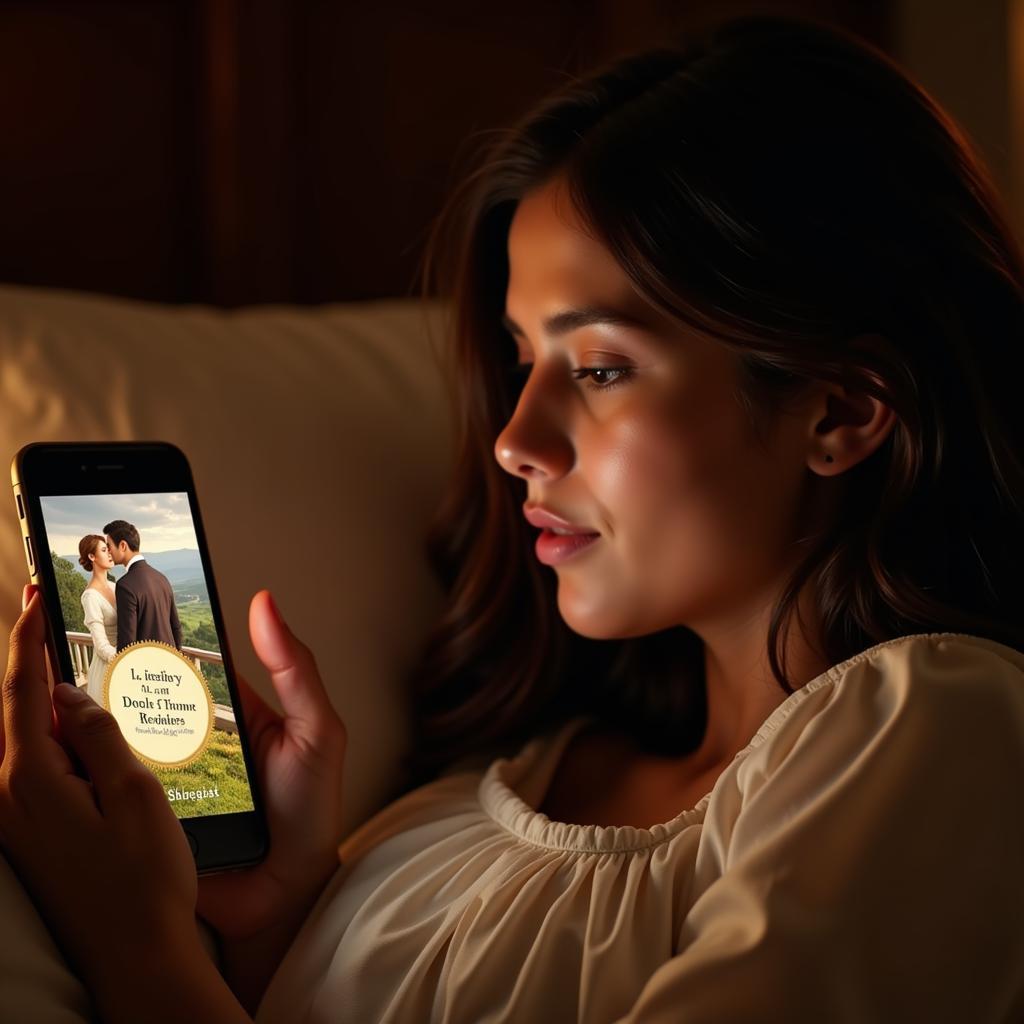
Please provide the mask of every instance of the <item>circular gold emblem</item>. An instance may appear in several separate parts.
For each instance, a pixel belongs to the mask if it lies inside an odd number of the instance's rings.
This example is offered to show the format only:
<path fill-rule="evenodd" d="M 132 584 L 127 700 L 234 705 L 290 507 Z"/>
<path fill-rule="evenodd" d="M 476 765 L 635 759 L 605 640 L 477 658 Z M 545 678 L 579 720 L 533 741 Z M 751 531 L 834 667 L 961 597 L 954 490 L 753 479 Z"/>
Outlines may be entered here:
<path fill-rule="evenodd" d="M 205 680 L 192 661 L 175 647 L 162 641 L 148 640 L 133 643 L 122 649 L 108 664 L 103 681 L 103 706 L 115 717 L 128 744 L 142 761 L 156 768 L 179 768 L 187 766 L 200 757 L 208 745 L 214 725 L 214 708 L 212 696 Z"/>

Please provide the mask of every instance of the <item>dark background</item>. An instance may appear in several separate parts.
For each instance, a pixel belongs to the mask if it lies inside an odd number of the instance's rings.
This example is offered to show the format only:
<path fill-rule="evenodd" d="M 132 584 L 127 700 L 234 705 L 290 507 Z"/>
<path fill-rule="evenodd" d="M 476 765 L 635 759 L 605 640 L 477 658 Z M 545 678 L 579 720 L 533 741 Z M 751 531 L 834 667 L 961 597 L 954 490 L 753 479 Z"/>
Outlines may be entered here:
<path fill-rule="evenodd" d="M 426 2 L 315 2 L 307 0 L 125 0 L 120 2 L 0 2 L 0 199 L 0 280 L 179 303 L 203 302 L 226 306 L 267 302 L 312 303 L 408 295 L 430 220 L 490 129 L 507 125 L 564 78 L 635 48 L 679 38 L 687 29 L 751 11 L 804 14 L 846 26 L 893 55 L 946 104 L 981 147 L 1011 202 L 1021 167 L 1011 127 L 1023 108 L 1013 104 L 1024 92 L 1014 76 L 1014 46 L 1024 50 L 1024 0 L 875 0 L 763 2 L 636 0 L 525 0 L 503 9 L 466 0 Z"/>

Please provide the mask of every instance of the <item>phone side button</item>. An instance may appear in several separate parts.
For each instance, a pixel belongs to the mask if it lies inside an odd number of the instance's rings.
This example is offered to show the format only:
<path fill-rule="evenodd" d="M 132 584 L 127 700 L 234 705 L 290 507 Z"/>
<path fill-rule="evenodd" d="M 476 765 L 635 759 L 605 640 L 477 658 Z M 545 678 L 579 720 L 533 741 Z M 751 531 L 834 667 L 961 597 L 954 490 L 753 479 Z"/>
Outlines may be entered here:
<path fill-rule="evenodd" d="M 197 853 L 198 845 L 194 835 L 190 832 L 186 831 L 185 834 L 188 840 L 191 851 L 194 857 Z"/>
<path fill-rule="evenodd" d="M 35 564 L 33 548 L 30 536 L 26 536 L 25 538 L 29 567 L 33 572 L 35 569 Z"/>

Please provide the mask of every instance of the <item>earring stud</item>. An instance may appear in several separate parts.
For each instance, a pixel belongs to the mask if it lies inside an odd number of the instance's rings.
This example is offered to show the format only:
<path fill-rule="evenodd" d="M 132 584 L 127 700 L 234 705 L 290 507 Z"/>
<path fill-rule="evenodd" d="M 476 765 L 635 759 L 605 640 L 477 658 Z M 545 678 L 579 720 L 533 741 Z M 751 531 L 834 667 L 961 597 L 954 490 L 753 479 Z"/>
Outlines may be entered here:
<path fill-rule="evenodd" d="M 834 461 L 833 456 L 830 454 L 826 454 L 824 458 L 826 462 L 831 463 Z"/>

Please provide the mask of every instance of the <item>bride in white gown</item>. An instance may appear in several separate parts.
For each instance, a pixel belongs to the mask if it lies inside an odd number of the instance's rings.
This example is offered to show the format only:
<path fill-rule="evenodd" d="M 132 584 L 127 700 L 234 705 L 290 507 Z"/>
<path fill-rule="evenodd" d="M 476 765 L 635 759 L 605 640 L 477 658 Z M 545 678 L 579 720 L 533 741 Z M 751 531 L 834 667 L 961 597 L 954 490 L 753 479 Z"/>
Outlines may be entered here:
<path fill-rule="evenodd" d="M 92 578 L 83 591 L 81 597 L 84 614 L 85 626 L 92 638 L 92 652 L 85 691 L 98 703 L 103 704 L 103 681 L 107 666 L 116 653 L 117 629 L 116 597 L 114 587 L 107 578 L 108 571 L 115 565 L 104 538 L 98 535 L 86 535 L 79 543 L 80 563 L 85 569 L 92 571 Z"/>

